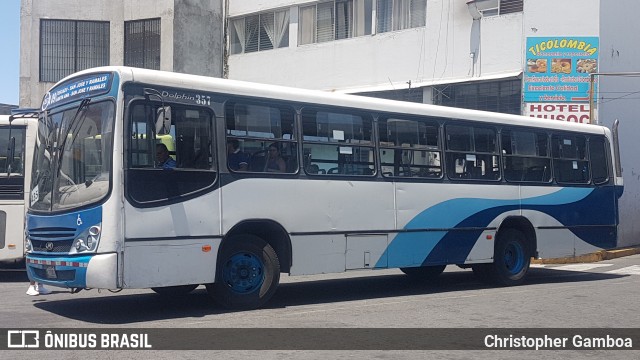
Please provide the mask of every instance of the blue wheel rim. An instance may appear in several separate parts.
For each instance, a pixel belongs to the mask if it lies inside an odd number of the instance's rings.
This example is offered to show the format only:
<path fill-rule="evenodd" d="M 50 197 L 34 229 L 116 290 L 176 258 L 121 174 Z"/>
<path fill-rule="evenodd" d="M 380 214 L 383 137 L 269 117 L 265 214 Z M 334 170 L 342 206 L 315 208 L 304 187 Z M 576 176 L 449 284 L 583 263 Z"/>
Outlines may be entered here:
<path fill-rule="evenodd" d="M 520 273 L 523 270 L 525 261 L 524 250 L 520 243 L 516 242 L 510 242 L 506 247 L 503 255 L 504 263 L 508 272 L 513 275 Z"/>
<path fill-rule="evenodd" d="M 240 294 L 246 294 L 255 291 L 261 287 L 264 281 L 264 264 L 255 254 L 244 252 L 233 255 L 225 264 L 222 275 L 224 283 L 233 291 Z"/>

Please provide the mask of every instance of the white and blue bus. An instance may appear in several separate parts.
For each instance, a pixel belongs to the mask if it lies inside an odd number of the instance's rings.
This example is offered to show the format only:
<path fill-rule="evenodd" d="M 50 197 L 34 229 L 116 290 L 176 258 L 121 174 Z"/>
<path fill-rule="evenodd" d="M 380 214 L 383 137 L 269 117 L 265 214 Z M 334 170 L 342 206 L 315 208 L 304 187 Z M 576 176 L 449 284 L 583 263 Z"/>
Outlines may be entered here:
<path fill-rule="evenodd" d="M 617 203 L 622 191 L 622 178 L 614 135 L 605 127 L 305 90 L 125 67 L 107 67 L 87 70 L 64 78 L 47 93 L 42 104 L 27 221 L 29 278 L 46 284 L 78 290 L 86 288 L 109 289 L 150 288 L 161 294 L 187 293 L 203 283 L 213 298 L 226 307 L 248 309 L 261 306 L 276 292 L 281 272 L 292 275 L 340 272 L 351 270 L 398 268 L 411 277 L 426 279 L 440 274 L 448 264 L 471 268 L 479 277 L 505 286 L 523 283 L 532 257 L 545 258 L 577 255 L 617 247 Z M 164 143 L 174 162 L 171 168 L 158 165 Z"/>
<path fill-rule="evenodd" d="M 24 220 L 28 202 L 32 160 L 37 128 L 37 113 L 31 112 L 23 112 L 13 115 L 0 115 L 0 267 L 12 266 L 23 261 L 25 256 L 25 241 Z"/>

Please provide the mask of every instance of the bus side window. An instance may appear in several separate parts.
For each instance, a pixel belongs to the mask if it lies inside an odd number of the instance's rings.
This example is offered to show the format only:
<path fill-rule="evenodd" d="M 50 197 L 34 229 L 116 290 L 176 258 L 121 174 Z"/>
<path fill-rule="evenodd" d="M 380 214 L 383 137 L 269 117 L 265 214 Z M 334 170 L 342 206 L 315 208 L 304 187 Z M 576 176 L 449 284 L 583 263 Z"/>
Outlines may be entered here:
<path fill-rule="evenodd" d="M 228 158 L 232 153 L 227 153 L 227 169 L 232 172 L 236 171 L 259 173 L 265 172 L 276 173 L 294 173 L 298 172 L 297 143 L 295 136 L 294 111 L 289 107 L 245 101 L 228 101 L 225 107 L 226 134 L 228 143 L 233 139 L 243 146 L 238 150 L 246 154 L 248 165 L 241 169 L 235 164 L 236 160 Z M 270 148 L 274 149 L 270 153 Z"/>
<path fill-rule="evenodd" d="M 303 142 L 303 151 L 306 156 L 305 169 L 309 175 L 335 175 L 358 176 L 373 176 L 375 172 L 375 150 L 372 138 L 373 122 L 370 115 L 346 112 L 340 109 L 303 109 L 302 114 Z"/>
<path fill-rule="evenodd" d="M 170 108 L 172 121 L 170 129 L 161 135 L 156 134 L 153 127 L 156 110 L 160 105 L 156 102 L 140 102 L 132 103 L 129 122 L 128 165 L 129 170 L 125 185 L 127 198 L 138 206 L 157 206 L 158 202 L 169 201 L 181 197 L 194 197 L 201 191 L 208 189 L 215 181 L 217 177 L 213 161 L 212 114 L 205 109 L 175 104 L 171 104 Z M 167 148 L 170 159 L 164 158 L 162 164 L 158 163 L 156 148 L 160 143 Z"/>
<path fill-rule="evenodd" d="M 547 183 L 551 181 L 551 160 L 549 156 L 548 135 L 542 132 L 524 131 L 520 130 L 502 129 L 502 149 L 504 162 L 503 166 L 505 179 L 510 182 L 538 182 Z"/>
<path fill-rule="evenodd" d="M 608 182 L 609 178 L 608 170 L 609 168 L 607 160 L 606 142 L 604 137 L 594 137 L 596 136 L 590 138 L 589 143 L 589 153 L 592 175 L 594 184 L 603 184 Z"/>
<path fill-rule="evenodd" d="M 579 135 L 553 135 L 553 154 L 554 172 L 556 181 L 560 183 L 577 184 L 583 184 L 590 182 L 590 176 L 589 163 L 586 157 L 586 137 Z"/>
<path fill-rule="evenodd" d="M 448 125 L 445 127 L 447 143 L 447 148 L 446 159 L 449 179 L 467 179 L 491 181 L 495 181 L 500 179 L 499 158 L 497 154 L 497 143 L 496 130 L 488 127 L 477 127 L 462 125 Z"/>

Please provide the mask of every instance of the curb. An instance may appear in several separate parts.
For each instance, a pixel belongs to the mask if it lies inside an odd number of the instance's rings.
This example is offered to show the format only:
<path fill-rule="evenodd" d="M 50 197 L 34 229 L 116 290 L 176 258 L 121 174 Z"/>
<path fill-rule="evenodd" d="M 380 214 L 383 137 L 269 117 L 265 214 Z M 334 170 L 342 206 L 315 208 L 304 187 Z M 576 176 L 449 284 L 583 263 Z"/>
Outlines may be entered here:
<path fill-rule="evenodd" d="M 613 259 L 638 254 L 640 254 L 640 246 L 635 246 L 626 248 L 607 250 L 603 250 L 588 254 L 579 256 L 559 258 L 541 259 L 532 259 L 531 264 L 562 264 L 585 263 L 599 262 L 600 261 Z"/>

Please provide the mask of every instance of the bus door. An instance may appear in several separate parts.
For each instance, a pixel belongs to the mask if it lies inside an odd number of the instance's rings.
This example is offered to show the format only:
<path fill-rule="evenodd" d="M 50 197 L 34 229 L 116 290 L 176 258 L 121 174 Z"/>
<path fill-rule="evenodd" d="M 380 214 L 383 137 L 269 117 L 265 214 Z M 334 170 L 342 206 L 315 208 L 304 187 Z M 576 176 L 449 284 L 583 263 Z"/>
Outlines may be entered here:
<path fill-rule="evenodd" d="M 158 102 L 141 101 L 130 104 L 126 126 L 125 159 L 125 241 L 123 274 L 125 287 L 138 288 L 210 283 L 214 281 L 215 275 L 216 250 L 220 240 L 220 194 L 214 187 L 217 180 L 216 164 L 214 160 L 213 113 L 207 109 L 186 105 L 165 105 Z"/>

